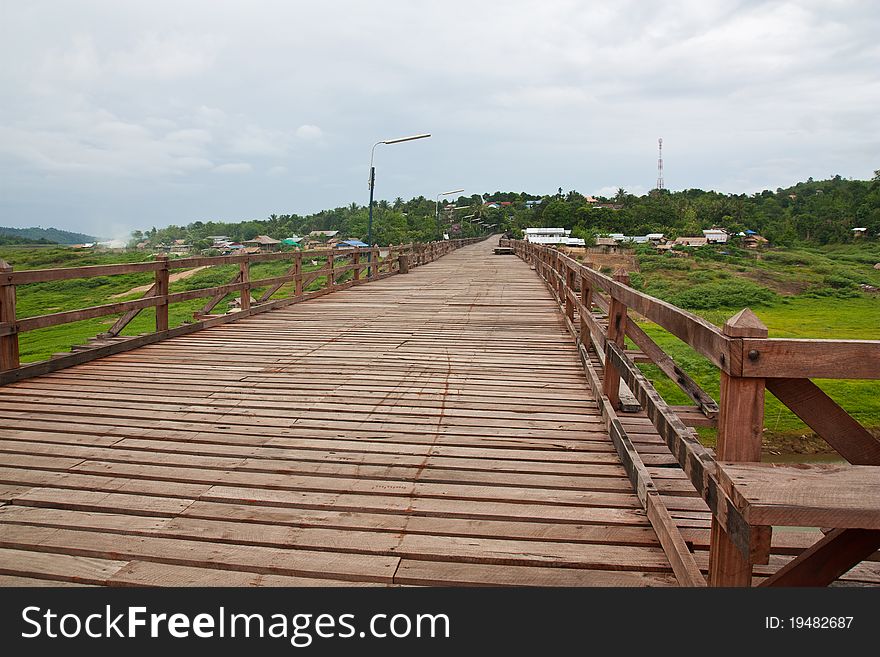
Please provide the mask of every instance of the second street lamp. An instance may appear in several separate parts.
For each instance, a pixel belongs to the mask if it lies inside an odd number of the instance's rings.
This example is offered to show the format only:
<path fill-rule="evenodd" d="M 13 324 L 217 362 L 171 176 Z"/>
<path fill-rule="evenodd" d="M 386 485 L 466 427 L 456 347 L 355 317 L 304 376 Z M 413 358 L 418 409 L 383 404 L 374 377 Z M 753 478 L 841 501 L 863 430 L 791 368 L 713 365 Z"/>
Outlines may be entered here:
<path fill-rule="evenodd" d="M 440 197 L 462 192 L 465 190 L 463 189 L 456 189 L 450 191 L 444 192 L 437 195 L 435 202 L 435 217 L 437 232 L 437 238 L 438 240 L 442 239 L 442 232 L 440 227 L 439 212 L 439 201 Z"/>

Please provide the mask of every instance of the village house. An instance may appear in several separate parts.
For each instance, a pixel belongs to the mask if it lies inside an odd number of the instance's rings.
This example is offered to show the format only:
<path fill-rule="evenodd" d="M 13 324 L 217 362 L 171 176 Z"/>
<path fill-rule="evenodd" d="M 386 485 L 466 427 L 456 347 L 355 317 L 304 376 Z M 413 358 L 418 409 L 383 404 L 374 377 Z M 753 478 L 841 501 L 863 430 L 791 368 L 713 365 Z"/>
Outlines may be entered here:
<path fill-rule="evenodd" d="M 338 241 L 338 230 L 314 230 L 309 233 L 307 237 L 307 246 L 320 246 L 325 245 L 333 247 Z"/>
<path fill-rule="evenodd" d="M 708 242 L 706 237 L 696 237 L 686 236 L 677 238 L 673 243 L 674 246 L 697 247 L 706 246 Z"/>
<path fill-rule="evenodd" d="M 253 248 L 260 249 L 256 252 L 266 252 L 277 251 L 281 242 L 265 235 L 260 235 L 250 240 L 246 240 L 242 243 L 248 246 L 245 252 L 250 253 Z"/>

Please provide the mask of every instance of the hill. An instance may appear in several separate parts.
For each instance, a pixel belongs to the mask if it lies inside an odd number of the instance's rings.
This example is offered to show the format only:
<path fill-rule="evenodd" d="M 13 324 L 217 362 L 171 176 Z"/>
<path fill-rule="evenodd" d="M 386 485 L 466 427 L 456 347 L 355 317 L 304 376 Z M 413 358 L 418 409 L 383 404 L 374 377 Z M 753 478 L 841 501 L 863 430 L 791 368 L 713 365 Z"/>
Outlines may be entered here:
<path fill-rule="evenodd" d="M 66 231 L 54 228 L 31 227 L 26 228 L 0 227 L 0 239 L 4 236 L 24 240 L 26 242 L 16 242 L 20 244 L 35 243 L 79 244 L 93 242 L 97 241 L 97 238 L 84 234 Z M 8 244 L 10 242 L 2 242 Z"/>

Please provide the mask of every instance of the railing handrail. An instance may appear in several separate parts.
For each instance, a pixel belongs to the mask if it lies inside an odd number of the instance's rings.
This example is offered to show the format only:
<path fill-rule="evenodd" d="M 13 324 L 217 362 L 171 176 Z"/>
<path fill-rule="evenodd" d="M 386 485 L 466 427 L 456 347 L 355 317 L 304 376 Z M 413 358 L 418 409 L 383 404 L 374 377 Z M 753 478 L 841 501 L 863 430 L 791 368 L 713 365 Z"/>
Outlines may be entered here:
<path fill-rule="evenodd" d="M 511 240 L 519 246 L 525 245 L 540 253 L 552 253 L 561 263 L 587 278 L 610 295 L 679 338 L 725 373 L 744 377 L 773 378 L 880 379 L 880 340 L 864 340 L 731 337 L 705 319 L 667 302 L 638 291 L 578 262 L 567 255 L 545 246 L 517 240 Z"/>

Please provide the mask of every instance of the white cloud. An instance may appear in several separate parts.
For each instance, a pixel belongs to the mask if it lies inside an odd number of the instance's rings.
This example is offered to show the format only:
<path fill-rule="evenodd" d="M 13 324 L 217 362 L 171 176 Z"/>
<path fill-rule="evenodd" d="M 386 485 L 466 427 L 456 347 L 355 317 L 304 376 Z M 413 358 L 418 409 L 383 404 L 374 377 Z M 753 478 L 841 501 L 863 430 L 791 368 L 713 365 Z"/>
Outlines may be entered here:
<path fill-rule="evenodd" d="M 216 173 L 227 174 L 237 174 L 250 172 L 253 168 L 251 164 L 242 162 L 236 163 L 229 163 L 217 166 L 212 170 Z"/>
<path fill-rule="evenodd" d="M 289 138 L 284 132 L 265 129 L 253 124 L 248 124 L 230 138 L 230 147 L 233 152 L 245 155 L 270 156 L 281 156 L 287 153 Z"/>
<path fill-rule="evenodd" d="M 138 78 L 147 78 L 170 79 L 192 77 L 203 73 L 212 67 L 221 46 L 222 40 L 209 35 L 191 34 L 167 34 L 147 33 L 140 36 L 132 47 L 109 53 L 107 57 L 107 66 L 109 71 L 116 74 Z"/>
<path fill-rule="evenodd" d="M 323 132 L 320 127 L 314 125 L 304 124 L 299 127 L 296 131 L 296 136 L 304 140 L 315 140 L 319 139 L 323 136 Z"/>
<path fill-rule="evenodd" d="M 273 176 L 282 176 L 288 173 L 288 168 L 285 166 L 274 166 L 267 170 L 268 175 Z"/>

